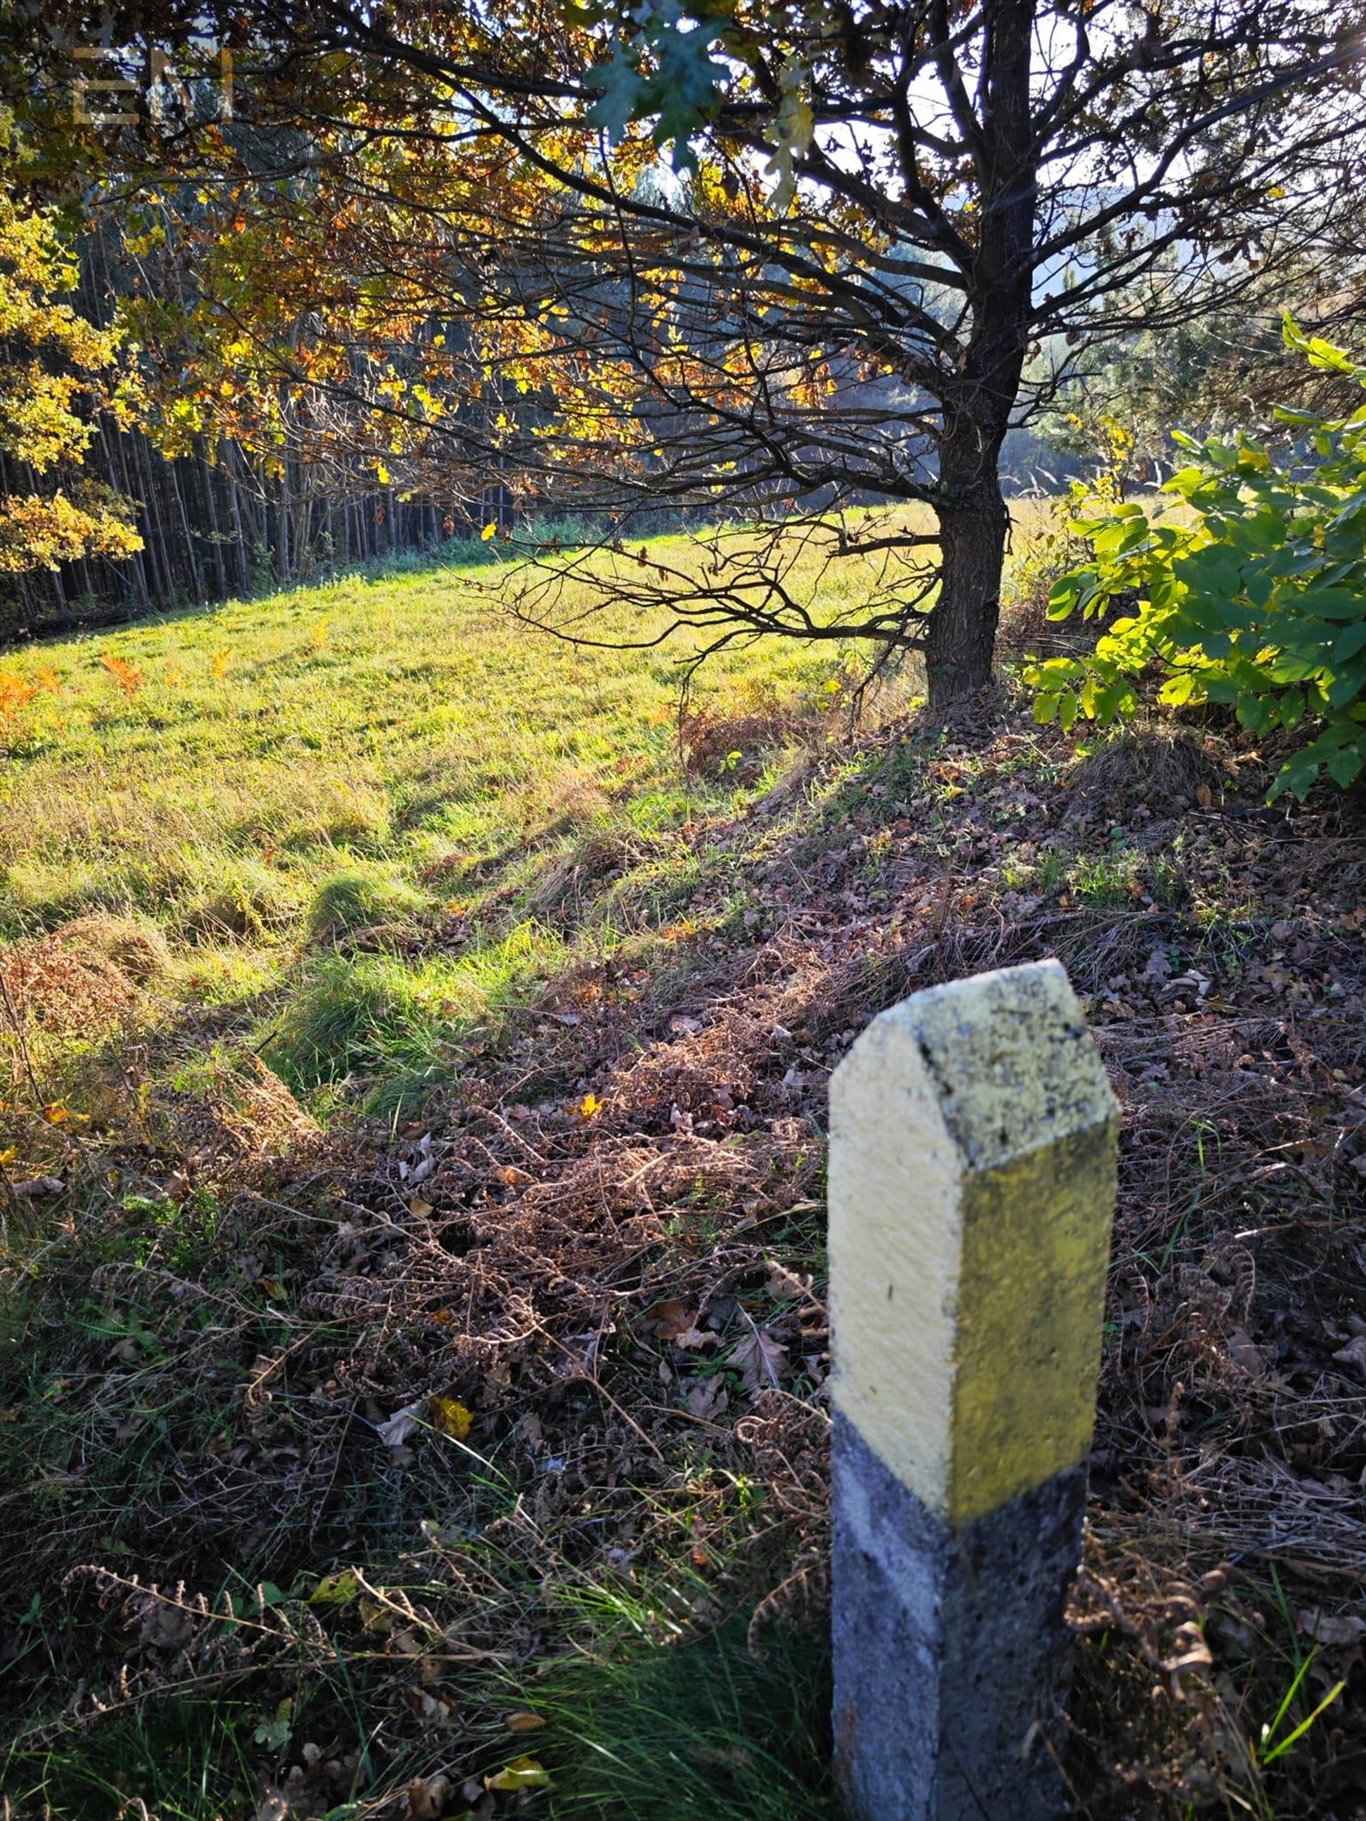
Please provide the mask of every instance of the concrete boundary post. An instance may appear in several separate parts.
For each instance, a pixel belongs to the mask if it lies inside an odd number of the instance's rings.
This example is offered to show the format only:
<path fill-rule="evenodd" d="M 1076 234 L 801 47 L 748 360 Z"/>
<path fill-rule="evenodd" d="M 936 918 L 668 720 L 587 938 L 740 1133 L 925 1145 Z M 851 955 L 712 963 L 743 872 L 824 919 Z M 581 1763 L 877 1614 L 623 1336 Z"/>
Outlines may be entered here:
<path fill-rule="evenodd" d="M 1114 1194 L 1117 1106 L 1062 966 L 1053 961 L 1003 970 L 918 993 L 875 1019 L 832 1077 L 829 1184 L 834 1426 L 834 1721 L 838 1775 L 856 1821 L 1052 1821 L 1064 1808 L 1057 1752 L 1072 1662 L 1064 1601 L 1079 1559 Z"/>

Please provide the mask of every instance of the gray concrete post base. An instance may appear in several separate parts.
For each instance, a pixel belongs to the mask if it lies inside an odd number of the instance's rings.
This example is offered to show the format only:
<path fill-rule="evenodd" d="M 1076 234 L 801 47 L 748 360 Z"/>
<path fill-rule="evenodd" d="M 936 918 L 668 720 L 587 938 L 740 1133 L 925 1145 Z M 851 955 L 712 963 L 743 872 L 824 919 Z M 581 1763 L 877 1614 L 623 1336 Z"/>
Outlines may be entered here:
<path fill-rule="evenodd" d="M 845 1417 L 835 1414 L 833 1470 L 834 1536 L 833 1578 L 834 1726 L 838 1772 L 855 1821 L 1054 1821 L 1065 1812 L 1063 1784 L 1057 1763 L 1073 1651 L 1063 1609 L 1079 1559 L 1087 1477 L 1083 1466 L 1068 1470 L 955 1531 L 895 1478 Z"/>

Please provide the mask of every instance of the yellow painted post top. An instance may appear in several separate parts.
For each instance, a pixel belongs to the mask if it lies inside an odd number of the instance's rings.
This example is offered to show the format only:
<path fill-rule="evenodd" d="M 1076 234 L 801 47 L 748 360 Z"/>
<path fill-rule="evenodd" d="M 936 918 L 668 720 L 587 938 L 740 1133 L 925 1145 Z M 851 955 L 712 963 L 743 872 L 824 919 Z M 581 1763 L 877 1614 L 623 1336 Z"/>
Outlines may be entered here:
<path fill-rule="evenodd" d="M 874 1019 L 832 1077 L 829 1184 L 834 1398 L 871 1448 L 926 1507 L 958 1524 L 979 1517 L 1083 1460 L 1090 1446 L 1113 1203 L 1118 1108 L 1063 967 L 1051 961 L 997 971 L 918 993 Z"/>

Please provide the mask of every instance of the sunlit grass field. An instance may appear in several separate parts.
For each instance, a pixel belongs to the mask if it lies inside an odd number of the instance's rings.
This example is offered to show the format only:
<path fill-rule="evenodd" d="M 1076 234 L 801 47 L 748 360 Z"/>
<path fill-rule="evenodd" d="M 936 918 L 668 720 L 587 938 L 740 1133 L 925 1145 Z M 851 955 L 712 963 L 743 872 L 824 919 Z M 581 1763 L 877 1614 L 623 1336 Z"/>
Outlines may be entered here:
<path fill-rule="evenodd" d="M 118 630 L 44 640 L 0 656 L 0 942 L 30 939 L 91 915 L 134 919 L 165 937 L 154 996 L 165 1021 L 208 1007 L 219 1030 L 258 1053 L 319 1113 L 339 1097 L 394 1115 L 457 1069 L 461 1042 L 478 1021 L 524 999 L 579 954 L 589 960 L 659 928 L 696 887 L 697 843 L 680 848 L 676 832 L 736 813 L 775 783 L 795 754 L 848 727 L 850 699 L 874 654 L 856 643 L 759 640 L 718 652 L 683 688 L 706 633 L 690 629 L 651 646 L 666 617 L 613 606 L 580 620 L 602 591 L 567 583 L 554 616 L 600 644 L 573 644 L 520 621 L 507 610 L 521 579 L 515 556 L 466 564 L 410 561 L 261 599 L 155 617 Z M 818 619 L 840 614 L 886 580 L 886 554 L 841 558 L 794 539 L 784 579 Z M 1014 565 L 1047 555 L 1055 521 L 1048 501 L 1015 503 Z M 654 540 L 651 559 L 684 576 L 709 560 L 703 541 L 678 535 Z M 876 709 L 904 707 L 922 685 L 913 659 L 883 680 Z M 563 914 L 580 883 L 603 873 L 616 882 L 585 918 Z M 705 763 L 688 763 L 688 731 L 704 730 Z"/>
<path fill-rule="evenodd" d="M 557 884 L 606 846 L 623 882 L 595 927 L 575 939 L 609 947 L 666 918 L 670 899 L 690 887 L 672 865 L 671 834 L 701 817 L 724 816 L 771 783 L 782 751 L 723 753 L 719 766 L 686 769 L 679 737 L 680 678 L 696 643 L 685 635 L 651 651 L 579 648 L 510 619 L 501 606 L 496 568 L 391 571 L 38 645 L 0 658 L 0 939 L 28 938 L 94 912 L 155 923 L 171 947 L 159 993 L 172 1004 L 234 1007 L 295 1090 L 312 1093 L 350 1082 L 395 1101 L 448 1071 L 460 1030 L 564 963 L 565 926 L 554 914 Z M 690 713 L 744 726 L 835 723 L 854 671 L 839 647 L 768 643 L 714 658 L 692 691 Z M 643 627 L 609 615 L 594 633 L 640 637 Z M 359 928 L 381 931 L 363 953 L 337 953 Z"/>
<path fill-rule="evenodd" d="M 3 934 L 20 936 L 91 908 L 138 910 L 187 935 L 221 923 L 255 935 L 293 920 L 341 858 L 416 877 L 499 854 L 509 845 L 541 838 L 558 818 L 582 819 L 630 796 L 633 824 L 650 833 L 694 811 L 675 764 L 677 684 L 683 652 L 580 651 L 507 620 L 461 570 L 350 579 L 257 601 L 146 621 L 125 630 L 47 643 L 0 660 L 14 694 L 36 692 L 6 714 L 0 861 L 4 868 Z M 708 693 L 741 704 L 747 691 L 816 689 L 832 672 L 830 653 L 787 648 L 719 661 Z"/>

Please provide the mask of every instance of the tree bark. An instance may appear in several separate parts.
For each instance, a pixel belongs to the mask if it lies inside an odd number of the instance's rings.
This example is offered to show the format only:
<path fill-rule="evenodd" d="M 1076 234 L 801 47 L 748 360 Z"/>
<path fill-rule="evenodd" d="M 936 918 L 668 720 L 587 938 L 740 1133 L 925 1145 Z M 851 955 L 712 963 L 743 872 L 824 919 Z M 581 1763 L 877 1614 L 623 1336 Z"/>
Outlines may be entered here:
<path fill-rule="evenodd" d="M 984 687 L 991 679 L 1008 517 L 998 478 L 993 474 L 980 483 L 971 501 L 944 503 L 939 510 L 942 567 L 940 591 L 928 622 L 925 656 L 930 708 L 941 708 Z"/>
<path fill-rule="evenodd" d="M 971 329 L 958 374 L 944 389 L 937 506 L 941 540 L 941 588 L 927 626 L 926 665 L 931 708 L 944 706 L 988 684 L 1000 607 L 1000 588 L 1009 520 L 1000 483 L 1000 456 L 1018 396 L 1030 335 L 1038 165 L 1030 96 L 1035 0 L 988 0 L 981 136 L 974 153 L 981 190 L 980 232 L 973 257 L 965 272 Z M 937 16 L 947 34 L 947 9 Z"/>

